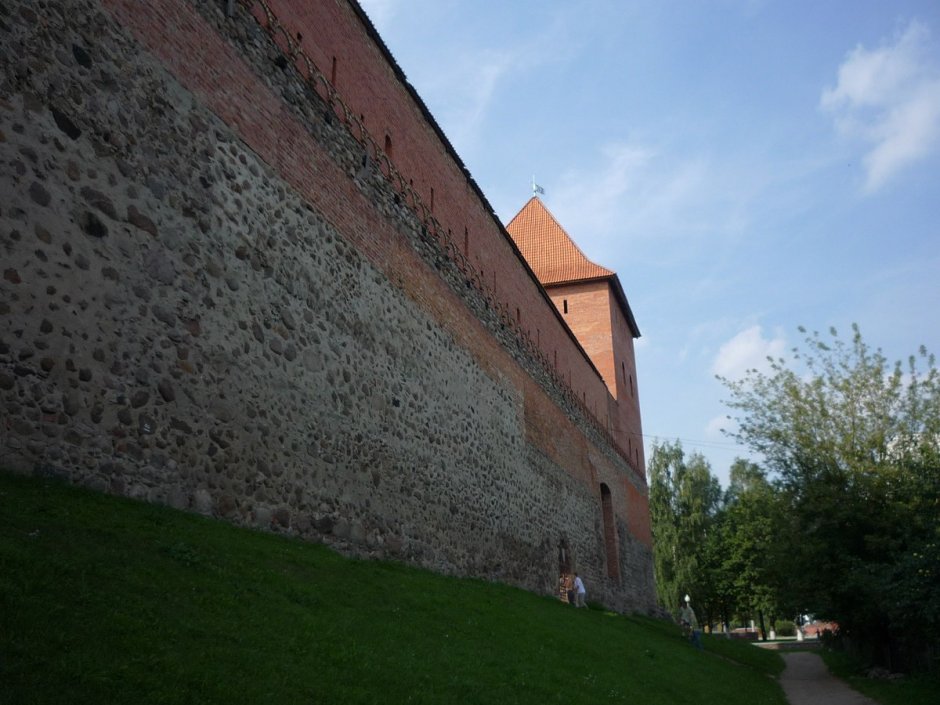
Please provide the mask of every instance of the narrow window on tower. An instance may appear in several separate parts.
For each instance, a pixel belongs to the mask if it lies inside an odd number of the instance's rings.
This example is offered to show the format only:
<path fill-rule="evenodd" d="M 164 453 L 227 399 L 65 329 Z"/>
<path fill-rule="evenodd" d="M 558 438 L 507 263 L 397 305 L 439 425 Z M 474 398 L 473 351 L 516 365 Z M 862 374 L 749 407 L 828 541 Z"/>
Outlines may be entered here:
<path fill-rule="evenodd" d="M 432 213 L 434 209 L 434 191 L 433 187 L 431 187 L 430 192 L 430 209 Z"/>
<path fill-rule="evenodd" d="M 468 230 L 465 226 L 464 235 L 464 254 L 466 257 L 469 253 L 469 235 Z"/>
<path fill-rule="evenodd" d="M 568 303 L 567 299 L 563 299 L 563 313 L 566 314 L 568 313 Z"/>
<path fill-rule="evenodd" d="M 629 380 L 630 389 L 631 397 L 634 396 L 634 388 L 632 375 L 630 375 Z"/>
<path fill-rule="evenodd" d="M 330 80 L 331 84 L 335 87 L 337 78 L 337 61 L 336 56 L 332 57 L 331 76 Z"/>
<path fill-rule="evenodd" d="M 393 155 L 392 145 L 392 141 L 390 135 L 386 134 L 384 142 L 384 149 L 387 156 L 391 158 Z"/>

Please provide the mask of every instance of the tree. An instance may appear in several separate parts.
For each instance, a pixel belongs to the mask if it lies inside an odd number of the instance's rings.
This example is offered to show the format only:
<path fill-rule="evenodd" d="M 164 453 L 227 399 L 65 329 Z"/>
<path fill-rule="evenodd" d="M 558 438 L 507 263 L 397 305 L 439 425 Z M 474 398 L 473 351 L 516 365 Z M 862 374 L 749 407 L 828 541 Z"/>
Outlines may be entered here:
<path fill-rule="evenodd" d="M 733 527 L 729 524 L 727 508 L 722 508 L 715 514 L 704 548 L 705 571 L 704 576 L 708 582 L 707 590 L 706 617 L 710 623 L 722 623 L 726 629 L 730 628 L 732 618 L 741 612 L 734 565 L 727 560 Z"/>
<path fill-rule="evenodd" d="M 712 594 L 711 582 L 708 578 L 707 550 L 711 528 L 720 503 L 721 489 L 717 479 L 711 473 L 710 466 L 701 454 L 694 453 L 686 460 L 681 443 L 677 442 L 653 446 L 649 464 L 650 502 L 651 519 L 654 544 L 654 570 L 659 601 L 666 608 L 674 611 L 680 600 L 686 593 L 695 595 L 696 603 L 705 608 Z"/>
<path fill-rule="evenodd" d="M 792 540 L 790 551 L 794 572 L 805 577 L 789 585 L 790 597 L 810 611 L 836 619 L 844 633 L 861 645 L 884 644 L 888 649 L 871 655 L 889 664 L 913 645 L 940 642 L 940 631 L 935 606 L 940 595 L 937 523 L 940 506 L 940 383 L 934 357 L 922 349 L 909 359 L 906 373 L 900 362 L 890 365 L 880 350 L 871 351 L 854 325 L 850 344 L 842 340 L 833 329 L 827 342 L 817 333 L 805 334 L 803 350 L 794 349 L 792 360 L 771 359 L 769 373 L 752 370 L 740 380 L 721 379 L 731 392 L 730 407 L 737 412 L 738 430 L 731 435 L 765 457 L 766 465 L 778 478 L 781 501 L 785 504 Z"/>
<path fill-rule="evenodd" d="M 752 462 L 737 458 L 730 469 L 730 484 L 725 496 L 725 505 L 723 513 L 724 537 L 722 549 L 723 573 L 730 582 L 730 594 L 737 607 L 757 616 L 765 640 L 768 631 L 764 617 L 768 616 L 772 627 L 780 607 L 785 604 L 782 594 L 788 570 L 783 569 L 788 556 L 783 541 L 786 534 L 784 516 L 778 494 L 767 478 L 765 471 Z"/>

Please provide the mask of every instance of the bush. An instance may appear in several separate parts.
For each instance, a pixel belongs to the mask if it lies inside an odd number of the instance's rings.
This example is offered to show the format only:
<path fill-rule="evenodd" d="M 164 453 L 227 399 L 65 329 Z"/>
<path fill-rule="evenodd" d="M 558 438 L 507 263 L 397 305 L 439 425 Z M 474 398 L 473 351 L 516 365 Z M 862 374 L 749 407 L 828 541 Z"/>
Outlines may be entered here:
<path fill-rule="evenodd" d="M 794 622 L 789 620 L 777 620 L 775 623 L 775 632 L 778 637 L 792 637 L 796 635 L 796 626 Z"/>

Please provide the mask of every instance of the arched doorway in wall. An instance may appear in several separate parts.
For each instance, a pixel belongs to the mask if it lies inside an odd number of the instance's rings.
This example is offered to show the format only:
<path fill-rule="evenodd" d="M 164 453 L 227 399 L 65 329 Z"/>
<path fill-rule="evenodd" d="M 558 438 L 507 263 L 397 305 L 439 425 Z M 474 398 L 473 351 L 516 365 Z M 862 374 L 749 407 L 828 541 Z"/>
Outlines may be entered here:
<path fill-rule="evenodd" d="M 610 489 L 605 483 L 600 484 L 604 539 L 608 577 L 619 580 L 620 576 L 619 569 L 619 558 L 616 537 L 616 525 L 614 519 L 612 500 Z"/>

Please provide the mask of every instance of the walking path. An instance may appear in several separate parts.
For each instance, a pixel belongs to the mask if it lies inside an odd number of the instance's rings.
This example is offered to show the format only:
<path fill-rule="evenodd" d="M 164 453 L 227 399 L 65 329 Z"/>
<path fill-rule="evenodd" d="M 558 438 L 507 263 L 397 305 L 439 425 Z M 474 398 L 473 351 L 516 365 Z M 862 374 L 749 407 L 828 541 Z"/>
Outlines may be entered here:
<path fill-rule="evenodd" d="M 876 702 L 852 689 L 842 681 L 831 675 L 820 656 L 815 653 L 803 651 L 781 654 L 787 665 L 779 680 L 791 705 L 877 705 Z"/>

